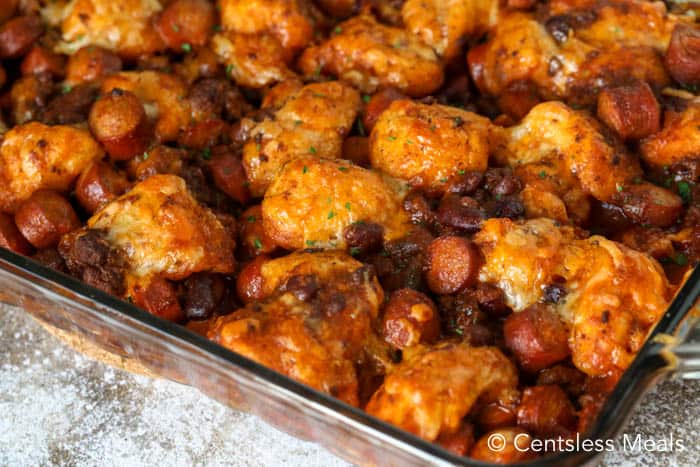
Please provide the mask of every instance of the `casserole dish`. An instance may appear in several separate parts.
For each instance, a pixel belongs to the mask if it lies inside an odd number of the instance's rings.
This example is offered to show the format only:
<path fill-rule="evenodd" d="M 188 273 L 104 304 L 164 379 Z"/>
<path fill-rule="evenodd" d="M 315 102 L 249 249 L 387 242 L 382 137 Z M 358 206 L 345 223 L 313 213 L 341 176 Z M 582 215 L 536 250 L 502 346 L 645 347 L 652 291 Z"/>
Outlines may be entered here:
<path fill-rule="evenodd" d="M 0 300 L 11 305 L 20 306 L 49 330 L 81 351 L 112 365 L 193 386 L 209 396 L 235 409 L 254 414 L 276 427 L 301 439 L 316 442 L 342 458 L 359 465 L 456 465 L 475 466 L 488 464 L 454 454 L 377 419 L 360 410 L 284 376 L 216 344 L 180 326 L 157 318 L 127 302 L 119 300 L 99 290 L 10 251 L 0 248 Z M 591 439 L 612 439 L 620 432 L 643 394 L 662 379 L 674 375 L 690 378 L 700 378 L 700 341 L 697 326 L 700 314 L 695 303 L 700 292 L 700 270 L 695 268 L 631 365 L 621 378 L 588 434 Z M 594 465 L 600 452 L 568 452 L 549 455 L 530 461 L 527 465 L 550 466 Z"/>

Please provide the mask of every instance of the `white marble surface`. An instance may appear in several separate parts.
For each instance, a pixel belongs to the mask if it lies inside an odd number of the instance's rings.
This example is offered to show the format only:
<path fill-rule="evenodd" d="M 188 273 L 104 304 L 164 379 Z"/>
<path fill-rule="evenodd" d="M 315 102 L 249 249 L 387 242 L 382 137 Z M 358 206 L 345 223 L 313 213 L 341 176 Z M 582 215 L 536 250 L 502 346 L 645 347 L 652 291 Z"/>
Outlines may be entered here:
<path fill-rule="evenodd" d="M 239 413 L 207 398 L 194 389 L 171 382 L 127 374 L 87 359 L 66 347 L 47 333 L 20 310 L 0 305 L 0 466 L 22 466 L 27 465 L 118 466 L 165 465 L 169 467 L 197 465 L 264 466 L 345 466 L 344 462 L 315 445 L 297 440 L 270 427 L 254 417 Z M 700 382 L 666 382 L 645 399 L 626 431 L 629 435 L 655 439 L 672 435 L 684 444 L 686 450 L 670 452 L 624 452 L 619 449 L 606 455 L 603 462 L 607 465 L 664 465 L 700 466 Z"/>

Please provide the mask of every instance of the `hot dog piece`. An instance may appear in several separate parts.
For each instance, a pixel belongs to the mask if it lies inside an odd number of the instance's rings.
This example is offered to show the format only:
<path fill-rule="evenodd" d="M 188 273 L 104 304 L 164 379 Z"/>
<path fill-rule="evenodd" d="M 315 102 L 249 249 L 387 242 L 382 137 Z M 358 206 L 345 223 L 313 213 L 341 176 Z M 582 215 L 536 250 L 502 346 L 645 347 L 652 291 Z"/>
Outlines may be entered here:
<path fill-rule="evenodd" d="M 213 30 L 215 15 L 213 4 L 206 0 L 176 0 L 168 5 L 162 13 L 156 23 L 156 28 L 166 45 L 172 49 L 179 51 L 189 51 L 190 46 L 202 46 L 206 44 L 209 37 Z"/>
<path fill-rule="evenodd" d="M 54 191 L 46 190 L 41 190 L 34 193 L 31 197 L 21 204 L 15 215 L 15 222 L 22 235 L 34 246 L 39 249 L 51 247 L 57 245 L 62 235 L 79 228 L 81 224 L 75 212 L 69 202 L 62 196 Z"/>
<path fill-rule="evenodd" d="M 242 204 L 246 204 L 250 199 L 250 194 L 245 172 L 240 158 L 230 151 L 216 153 L 210 160 L 209 167 L 212 177 L 217 187 L 235 200 Z"/>
<path fill-rule="evenodd" d="M 660 121 L 661 113 L 659 104 L 653 92 L 647 83 L 639 81 L 629 85 L 607 88 L 598 95 L 598 102 L 597 115 L 604 123 L 624 139 L 640 139 L 655 133 L 660 130 Z"/>
<path fill-rule="evenodd" d="M 83 171 L 76 183 L 75 194 L 81 205 L 90 213 L 94 213 L 98 208 L 126 192 L 129 187 L 129 182 L 125 174 L 117 171 L 110 165 L 101 161 L 95 161 Z"/>
<path fill-rule="evenodd" d="M 475 443 L 470 452 L 469 456 L 474 459 L 497 464 L 508 464 L 526 460 L 535 457 L 535 453 L 530 450 L 530 445 L 532 441 L 532 437 L 524 430 L 517 428 L 504 428 L 492 431 L 484 435 Z"/>
<path fill-rule="evenodd" d="M 261 255 L 245 265 L 241 270 L 237 279 L 236 287 L 238 296 L 245 304 L 265 298 L 265 293 L 263 289 L 264 279 L 261 272 L 261 267 L 271 259 L 265 255 Z"/>
<path fill-rule="evenodd" d="M 431 299 L 420 292 L 408 288 L 398 290 L 392 293 L 385 307 L 384 311 L 382 331 L 385 341 L 401 349 L 421 343 L 434 343 L 438 339 L 440 332 L 440 323 L 438 311 Z"/>
<path fill-rule="evenodd" d="M 545 306 L 536 304 L 520 312 L 511 314 L 505 321 L 503 329 L 506 345 L 514 354 L 521 367 L 530 372 L 538 371 L 566 358 L 570 353 L 568 342 L 569 333 L 567 327 L 552 310 Z"/>
<path fill-rule="evenodd" d="M 55 77 L 63 77 L 65 74 L 65 57 L 55 53 L 39 45 L 35 45 L 24 58 L 21 64 L 21 71 L 23 75 L 43 73 L 48 73 Z"/>
<path fill-rule="evenodd" d="M 0 26 L 0 59 L 19 58 L 28 52 L 33 44 L 41 35 L 43 31 L 43 26 L 39 17 L 33 15 L 29 16 L 19 16 L 8 21 Z"/>
<path fill-rule="evenodd" d="M 620 191 L 615 197 L 615 204 L 621 207 L 627 217 L 640 224 L 667 227 L 674 224 L 683 210 L 683 200 L 676 194 L 668 190 L 649 183 L 640 183 L 622 187 Z"/>
<path fill-rule="evenodd" d="M 67 82 L 74 84 L 96 81 L 106 76 L 119 71 L 122 69 L 122 60 L 115 54 L 102 48 L 94 46 L 90 46 L 80 49 L 69 58 L 67 66 Z"/>
<path fill-rule="evenodd" d="M 0 213 L 0 247 L 2 247 L 23 255 L 28 255 L 32 253 L 32 247 L 22 235 L 15 224 L 14 219 L 9 215 L 5 213 Z"/>
<path fill-rule="evenodd" d="M 273 252 L 277 247 L 275 242 L 266 233 L 263 226 L 262 210 L 261 205 L 255 205 L 244 211 L 239 219 L 239 243 L 242 247 L 247 255 L 252 257 Z"/>
<path fill-rule="evenodd" d="M 11 18 L 15 13 L 19 4 L 19 0 L 0 0 L 0 24 Z"/>
<path fill-rule="evenodd" d="M 173 284 L 162 278 L 156 276 L 146 286 L 136 285 L 131 292 L 131 298 L 136 305 L 143 308 L 152 314 L 167 320 L 177 322 L 182 321 L 185 316 L 179 303 L 176 290 Z"/>
<path fill-rule="evenodd" d="M 700 83 L 700 31 L 690 24 L 680 23 L 675 26 L 665 57 L 665 61 L 666 67 L 673 78 L 680 83 L 690 85 Z"/>
<path fill-rule="evenodd" d="M 426 279 L 430 289 L 437 294 L 450 294 L 475 284 L 482 261 L 480 254 L 476 246 L 465 238 L 454 236 L 443 236 L 432 241 L 428 248 L 427 260 L 425 270 Z"/>
<path fill-rule="evenodd" d="M 371 96 L 365 108 L 364 115 L 362 121 L 365 129 L 368 133 L 372 131 L 373 127 L 380 115 L 390 106 L 393 101 L 407 98 L 407 96 L 393 87 L 389 87 L 381 90 Z"/>
<path fill-rule="evenodd" d="M 345 139 L 342 146 L 342 158 L 350 161 L 357 165 L 367 167 L 370 165 L 369 147 L 369 137 L 353 136 Z"/>
<path fill-rule="evenodd" d="M 459 430 L 454 433 L 447 434 L 443 434 L 435 441 L 447 450 L 452 452 L 458 455 L 463 456 L 467 454 L 474 443 L 474 427 L 472 424 L 465 422 Z"/>
<path fill-rule="evenodd" d="M 558 385 L 545 385 L 526 388 L 523 392 L 522 400 L 517 410 L 518 425 L 539 437 L 544 438 L 569 435 L 574 431 L 577 425 L 577 419 L 573 405 L 564 391 Z"/>
<path fill-rule="evenodd" d="M 119 89 L 113 89 L 110 93 L 98 100 L 92 107 L 89 118 L 89 125 L 97 140 L 101 142 L 111 157 L 116 160 L 126 160 L 145 151 L 148 146 L 150 134 L 148 122 L 144 108 L 140 101 L 133 93 Z"/>

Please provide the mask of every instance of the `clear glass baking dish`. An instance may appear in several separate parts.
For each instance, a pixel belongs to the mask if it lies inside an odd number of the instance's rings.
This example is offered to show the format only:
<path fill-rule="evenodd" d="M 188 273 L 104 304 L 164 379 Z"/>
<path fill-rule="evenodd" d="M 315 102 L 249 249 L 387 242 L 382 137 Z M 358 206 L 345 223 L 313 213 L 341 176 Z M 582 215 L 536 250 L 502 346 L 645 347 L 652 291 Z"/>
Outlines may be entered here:
<path fill-rule="evenodd" d="M 238 410 L 255 414 L 274 426 L 299 438 L 316 442 L 342 458 L 359 465 L 454 465 L 477 466 L 486 464 L 458 456 L 372 417 L 360 410 L 314 390 L 215 344 L 181 326 L 159 319 L 136 307 L 24 257 L 0 248 L 0 301 L 22 307 L 50 330 L 85 352 L 115 365 L 193 386 L 209 396 Z M 700 268 L 691 275 L 633 363 L 624 375 L 602 411 L 589 437 L 593 439 L 612 439 L 624 426 L 628 417 L 643 394 L 662 378 L 677 374 L 688 377 L 700 377 L 700 346 L 695 325 L 700 314 L 694 304 L 700 291 Z M 598 452 L 568 452 L 550 455 L 526 463 L 535 466 L 568 466 L 597 463 Z"/>

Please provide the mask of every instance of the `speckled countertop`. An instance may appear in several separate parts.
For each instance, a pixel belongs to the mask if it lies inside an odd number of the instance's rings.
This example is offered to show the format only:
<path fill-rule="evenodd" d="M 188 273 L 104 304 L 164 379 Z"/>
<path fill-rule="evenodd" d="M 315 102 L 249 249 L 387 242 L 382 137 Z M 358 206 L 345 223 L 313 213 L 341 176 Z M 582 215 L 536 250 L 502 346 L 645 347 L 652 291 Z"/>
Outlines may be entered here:
<path fill-rule="evenodd" d="M 127 374 L 86 358 L 66 347 L 18 309 L 0 305 L 0 466 L 48 465 L 109 466 L 166 465 L 170 467 L 196 465 L 265 466 L 343 466 L 348 465 L 316 445 L 297 440 L 272 428 L 254 417 L 236 412 L 206 397 L 194 389 L 171 382 Z M 639 434 L 645 439 L 675 438 L 681 441 L 686 449 L 669 452 L 624 451 L 620 449 L 605 455 L 603 463 L 607 465 L 665 465 L 700 466 L 700 381 L 669 381 L 648 395 L 625 431 L 632 436 Z"/>

